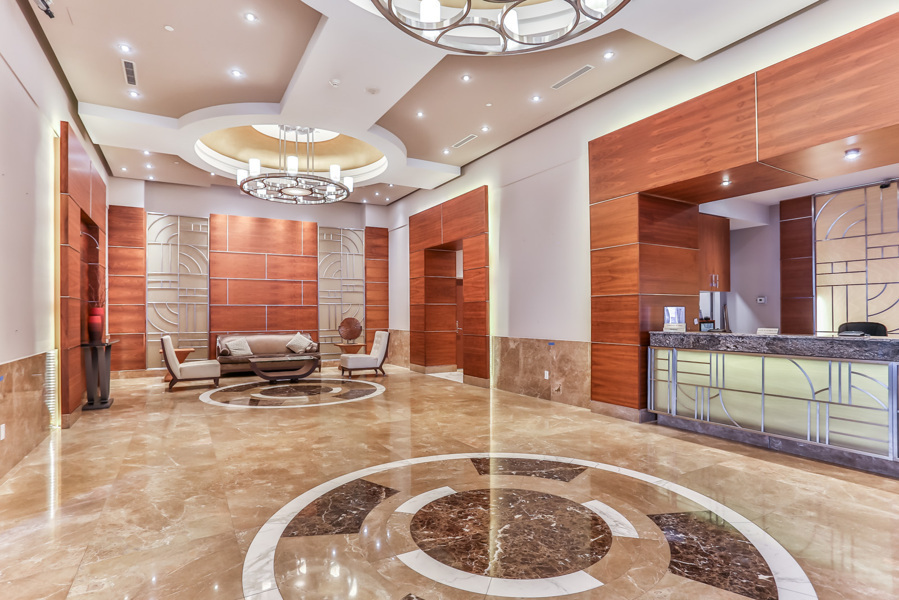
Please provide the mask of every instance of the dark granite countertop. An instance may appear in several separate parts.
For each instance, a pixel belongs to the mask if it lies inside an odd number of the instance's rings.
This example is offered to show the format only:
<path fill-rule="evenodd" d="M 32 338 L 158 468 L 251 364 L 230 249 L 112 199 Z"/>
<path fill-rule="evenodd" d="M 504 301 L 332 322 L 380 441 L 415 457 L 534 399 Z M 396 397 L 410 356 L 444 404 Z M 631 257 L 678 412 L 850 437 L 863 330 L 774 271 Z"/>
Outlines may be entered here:
<path fill-rule="evenodd" d="M 650 345 L 654 347 L 756 354 L 763 354 L 888 362 L 899 362 L 899 339 L 878 337 L 861 338 L 804 336 L 800 335 L 764 335 L 731 333 L 726 334 L 699 332 L 676 333 L 672 332 L 650 332 Z"/>

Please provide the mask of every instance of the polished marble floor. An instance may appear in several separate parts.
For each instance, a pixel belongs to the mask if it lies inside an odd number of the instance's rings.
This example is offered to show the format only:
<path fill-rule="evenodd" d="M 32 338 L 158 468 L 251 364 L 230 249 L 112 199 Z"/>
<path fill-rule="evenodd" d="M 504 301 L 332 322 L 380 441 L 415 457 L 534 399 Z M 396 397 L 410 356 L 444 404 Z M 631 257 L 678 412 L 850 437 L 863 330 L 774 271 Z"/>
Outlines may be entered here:
<path fill-rule="evenodd" d="M 298 384 L 259 385 L 255 378 L 226 378 L 220 391 L 200 399 L 210 388 L 181 384 L 170 394 L 158 379 L 115 380 L 113 409 L 84 415 L 71 430 L 57 431 L 0 481 L 0 597 L 4 599 L 310 599 L 367 598 L 391 600 L 554 597 L 572 599 L 875 599 L 899 598 L 899 481 L 673 430 L 618 421 L 579 408 L 475 387 L 387 366 L 387 377 L 362 376 L 349 385 L 333 368 Z"/>

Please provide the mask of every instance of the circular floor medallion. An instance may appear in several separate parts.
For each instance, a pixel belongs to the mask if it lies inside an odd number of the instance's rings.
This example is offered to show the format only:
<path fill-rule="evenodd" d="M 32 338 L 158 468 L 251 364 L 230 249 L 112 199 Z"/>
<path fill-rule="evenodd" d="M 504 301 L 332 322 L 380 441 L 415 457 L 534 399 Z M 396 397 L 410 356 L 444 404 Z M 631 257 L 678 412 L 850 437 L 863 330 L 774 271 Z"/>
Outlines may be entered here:
<path fill-rule="evenodd" d="M 746 518 L 709 497 L 669 481 L 618 466 L 567 457 L 511 453 L 463 453 L 410 458 L 366 468 L 336 478 L 308 490 L 277 511 L 252 539 L 243 566 L 244 597 L 262 600 L 306 600 L 355 596 L 363 587 L 371 598 L 449 598 L 463 592 L 489 598 L 570 598 L 574 600 L 631 599 L 651 597 L 657 585 L 662 592 L 673 581 L 686 581 L 701 598 L 706 585 L 708 598 L 735 594 L 756 600 L 816 600 L 817 593 L 800 565 L 773 537 Z"/>
<path fill-rule="evenodd" d="M 264 409 L 301 408 L 339 404 L 362 401 L 383 394 L 385 388 L 379 384 L 367 381 L 331 378 L 310 378 L 302 379 L 299 383 L 277 384 L 261 381 L 231 385 L 207 391 L 199 397 L 203 402 L 211 405 L 247 409 Z"/>

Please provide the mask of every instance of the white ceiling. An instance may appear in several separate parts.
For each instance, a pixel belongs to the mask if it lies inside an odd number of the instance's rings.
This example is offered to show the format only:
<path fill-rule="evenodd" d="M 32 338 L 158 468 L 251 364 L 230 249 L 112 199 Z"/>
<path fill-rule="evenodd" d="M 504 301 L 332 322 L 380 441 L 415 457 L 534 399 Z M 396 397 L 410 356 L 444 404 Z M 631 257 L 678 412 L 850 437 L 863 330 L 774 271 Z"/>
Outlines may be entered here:
<path fill-rule="evenodd" d="M 169 157 L 172 182 L 202 185 L 227 183 L 232 174 L 212 168 L 199 157 L 194 146 L 201 136 L 220 129 L 255 124 L 279 123 L 319 127 L 343 133 L 375 146 L 388 159 L 387 171 L 364 184 L 394 184 L 408 190 L 436 187 L 460 175 L 460 166 L 608 91 L 608 84 L 582 85 L 579 97 L 547 94 L 538 118 L 506 119 L 491 140 L 453 161 L 442 159 L 443 136 L 433 136 L 433 148 L 399 124 L 401 119 L 381 120 L 407 98 L 432 97 L 438 88 L 446 105 L 434 108 L 448 137 L 456 126 L 460 139 L 469 133 L 471 114 L 452 109 L 456 69 L 435 69 L 448 54 L 398 31 L 371 8 L 370 0 L 240 0 L 191 0 L 189 10 L 178 0 L 126 4 L 112 0 L 56 0 L 52 6 L 59 17 L 52 21 L 35 8 L 35 12 L 79 100 L 79 113 L 94 143 L 100 145 L 116 177 L 126 161 L 138 160 L 142 150 Z M 682 55 L 697 61 L 817 2 L 810 0 L 633 0 L 616 16 L 576 42 L 548 52 L 568 56 L 591 45 L 575 45 L 622 30 L 644 39 L 659 57 Z M 146 73 L 139 102 L 128 101 L 117 40 L 141 46 L 135 54 L 139 80 Z M 515 106 L 531 73 L 520 57 L 504 76 L 517 85 L 495 86 L 501 92 L 494 102 Z M 625 83 L 659 63 L 622 53 L 615 84 Z M 244 71 L 245 78 L 221 76 L 227 62 Z M 248 24 L 242 17 L 252 11 L 261 20 Z M 535 87 L 552 85 L 543 72 Z M 548 63 L 539 53 L 532 58 L 534 66 Z M 473 65 L 491 58 L 465 57 Z M 174 24 L 175 32 L 164 31 L 165 24 Z M 162 169 L 154 175 L 166 182 Z M 165 77 L 167 64 L 173 76 Z"/>

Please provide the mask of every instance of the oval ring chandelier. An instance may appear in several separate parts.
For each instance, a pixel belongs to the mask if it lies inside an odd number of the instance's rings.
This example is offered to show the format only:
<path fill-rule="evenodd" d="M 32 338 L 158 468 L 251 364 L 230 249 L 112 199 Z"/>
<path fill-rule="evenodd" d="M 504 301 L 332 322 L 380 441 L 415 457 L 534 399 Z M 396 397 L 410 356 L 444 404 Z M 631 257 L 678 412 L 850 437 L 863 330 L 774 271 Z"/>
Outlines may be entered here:
<path fill-rule="evenodd" d="M 387 20 L 408 34 L 428 43 L 455 52 L 483 55 L 503 55 L 524 53 L 544 49 L 570 40 L 602 24 L 627 4 L 631 0 L 370 0 Z"/>
<path fill-rule="evenodd" d="M 344 177 L 341 182 L 340 165 L 330 164 L 329 177 L 321 176 L 314 172 L 315 132 L 314 128 L 279 125 L 279 163 L 277 172 L 263 173 L 260 159 L 250 158 L 247 170 L 239 169 L 237 173 L 237 181 L 241 191 L 257 198 L 280 203 L 310 205 L 331 203 L 345 200 L 353 190 L 353 177 Z M 301 143 L 305 144 L 306 171 L 299 171 L 299 149 Z M 306 139 L 301 142 L 300 136 Z"/>

